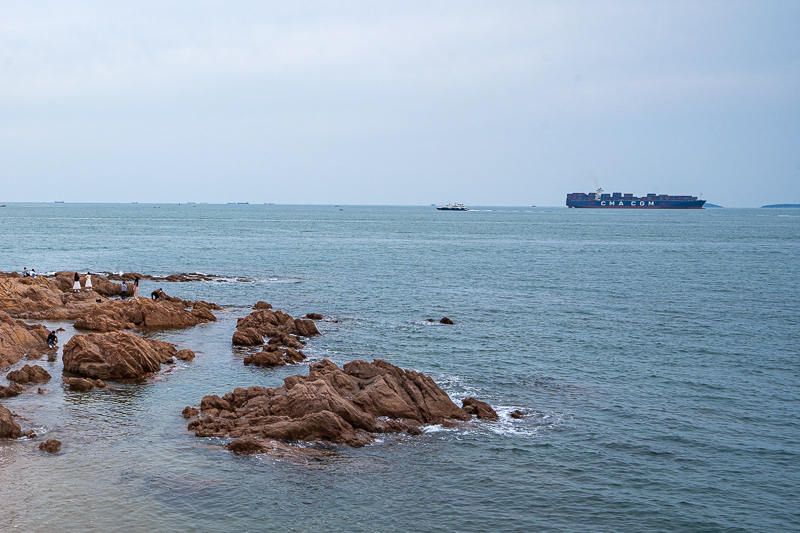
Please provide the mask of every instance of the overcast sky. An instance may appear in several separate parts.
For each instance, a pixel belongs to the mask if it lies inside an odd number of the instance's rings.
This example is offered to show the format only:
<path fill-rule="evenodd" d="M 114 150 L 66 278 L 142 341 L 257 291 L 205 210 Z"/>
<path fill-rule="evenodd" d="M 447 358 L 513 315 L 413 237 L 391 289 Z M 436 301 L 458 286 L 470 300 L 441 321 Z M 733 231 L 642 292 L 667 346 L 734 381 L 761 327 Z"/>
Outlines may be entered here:
<path fill-rule="evenodd" d="M 0 2 L 0 201 L 175 202 L 333 204 L 438 204 L 456 201 L 472 205 L 564 205 L 566 193 L 604 188 L 608 192 L 693 194 L 729 207 L 800 201 L 800 1 L 633 1 L 413 2 L 389 2 L 90 2 Z"/>

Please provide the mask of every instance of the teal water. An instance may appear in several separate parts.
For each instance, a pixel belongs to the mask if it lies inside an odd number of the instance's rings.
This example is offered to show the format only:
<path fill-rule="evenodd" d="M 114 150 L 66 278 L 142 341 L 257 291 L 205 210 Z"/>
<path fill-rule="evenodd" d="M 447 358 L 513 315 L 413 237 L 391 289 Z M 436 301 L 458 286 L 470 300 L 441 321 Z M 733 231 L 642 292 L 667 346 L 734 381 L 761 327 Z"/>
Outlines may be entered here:
<path fill-rule="evenodd" d="M 605 211 L 546 208 L 487 208 L 458 214 L 419 207 L 11 204 L 0 210 L 0 270 L 134 271 L 161 274 L 199 271 L 220 276 L 220 281 L 197 283 L 142 283 L 143 295 L 157 287 L 186 299 L 205 299 L 227 306 L 216 323 L 151 335 L 194 349 L 198 358 L 144 385 L 117 385 L 107 390 L 73 394 L 60 386 L 60 362 L 40 363 L 54 375 L 45 395 L 27 394 L 3 401 L 28 427 L 64 442 L 62 453 L 50 457 L 37 451 L 39 439 L 0 442 L 0 530 L 175 531 L 800 531 L 800 349 L 800 210 Z M 285 376 L 307 372 L 307 365 L 271 370 L 246 367 L 229 342 L 236 322 L 258 300 L 266 300 L 296 316 L 312 311 L 329 316 L 305 351 L 313 362 L 326 356 L 340 365 L 350 360 L 379 358 L 429 374 L 456 400 L 472 394 L 491 403 L 502 415 L 499 424 L 476 422 L 458 429 L 429 428 L 423 436 L 386 439 L 362 449 L 328 446 L 339 455 L 313 463 L 229 455 L 219 440 L 194 438 L 179 411 L 206 396 L 250 385 L 279 386 Z M 426 318 L 452 317 L 456 326 L 431 325 Z M 507 415 L 516 408 L 528 415 L 518 422 Z M 74 332 L 67 323 L 61 344 Z"/>

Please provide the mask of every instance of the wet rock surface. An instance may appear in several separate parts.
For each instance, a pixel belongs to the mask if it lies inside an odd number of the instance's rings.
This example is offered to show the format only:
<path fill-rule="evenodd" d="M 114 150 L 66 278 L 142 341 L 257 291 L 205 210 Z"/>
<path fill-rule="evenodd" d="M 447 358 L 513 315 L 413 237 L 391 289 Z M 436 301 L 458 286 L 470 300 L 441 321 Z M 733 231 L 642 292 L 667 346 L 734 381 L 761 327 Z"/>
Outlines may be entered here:
<path fill-rule="evenodd" d="M 305 361 L 305 355 L 301 350 L 305 343 L 300 337 L 308 337 L 321 334 L 312 320 L 301 318 L 294 318 L 279 310 L 272 310 L 271 305 L 264 302 L 260 302 L 255 306 L 260 307 L 247 316 L 237 321 L 237 331 L 233 334 L 232 343 L 237 346 L 255 346 L 264 345 L 267 338 L 267 344 L 260 352 L 247 355 L 244 364 L 266 367 L 279 366 Z"/>
<path fill-rule="evenodd" d="M 177 352 L 173 344 L 162 341 L 142 338 L 132 333 L 122 331 L 101 334 L 97 333 L 75 336 L 64 346 L 63 355 L 64 371 L 78 376 L 108 380 L 137 379 L 145 377 L 159 371 L 162 364 L 170 364 Z"/>
<path fill-rule="evenodd" d="M 0 398 L 6 398 L 18 396 L 20 394 L 26 389 L 17 383 L 13 383 L 9 386 L 0 386 Z"/>
<path fill-rule="evenodd" d="M 182 300 L 175 302 L 164 299 L 154 300 L 143 298 L 133 300 L 110 300 L 97 304 L 77 318 L 74 326 L 79 329 L 102 332 L 140 328 L 185 328 L 195 326 L 201 323 L 217 320 L 208 307 L 202 305 L 191 310 L 186 309 Z"/>
<path fill-rule="evenodd" d="M 412 370 L 404 370 L 380 359 L 370 363 L 358 359 L 346 364 L 341 369 L 326 359 L 310 366 L 309 374 L 285 378 L 283 386 L 269 389 L 262 387 L 237 388 L 221 397 L 214 395 L 204 397 L 200 405 L 201 417 L 191 422 L 188 427 L 199 437 L 255 437 L 288 441 L 324 441 L 359 446 L 370 444 L 378 433 L 400 433 L 419 434 L 421 425 L 471 420 L 471 415 L 455 405 L 446 393 L 440 389 L 430 377 Z"/>

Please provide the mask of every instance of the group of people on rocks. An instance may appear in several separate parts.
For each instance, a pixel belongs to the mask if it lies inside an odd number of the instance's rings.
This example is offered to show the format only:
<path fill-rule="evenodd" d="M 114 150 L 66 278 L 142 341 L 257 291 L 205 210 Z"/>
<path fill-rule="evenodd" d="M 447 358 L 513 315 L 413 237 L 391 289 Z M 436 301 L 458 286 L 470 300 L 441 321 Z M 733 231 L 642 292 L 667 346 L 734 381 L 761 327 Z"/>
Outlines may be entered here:
<path fill-rule="evenodd" d="M 81 292 L 81 286 L 79 273 L 78 275 L 77 271 L 74 275 L 73 293 Z M 89 271 L 86 276 L 85 285 L 85 289 L 90 291 L 93 290 L 91 277 L 91 273 Z"/>
<path fill-rule="evenodd" d="M 24 267 L 22 274 L 22 277 L 27 277 L 36 278 L 38 275 L 35 270 L 36 269 L 31 269 L 31 271 L 28 271 L 27 267 Z"/>
<path fill-rule="evenodd" d="M 133 288 L 133 299 L 139 299 L 139 279 L 138 277 L 134 279 Z M 125 280 L 123 279 L 121 289 L 121 299 L 124 300 L 126 299 L 128 286 Z"/>

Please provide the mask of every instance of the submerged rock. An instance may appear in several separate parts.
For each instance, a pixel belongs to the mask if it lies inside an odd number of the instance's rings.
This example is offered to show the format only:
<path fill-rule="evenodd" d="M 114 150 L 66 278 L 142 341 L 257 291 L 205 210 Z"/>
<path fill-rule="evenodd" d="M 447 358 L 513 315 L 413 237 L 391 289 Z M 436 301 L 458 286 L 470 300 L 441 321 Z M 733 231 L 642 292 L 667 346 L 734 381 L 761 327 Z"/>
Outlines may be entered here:
<path fill-rule="evenodd" d="M 37 383 L 43 383 L 49 381 L 52 376 L 43 368 L 37 365 L 26 365 L 22 368 L 11 372 L 6 376 L 9 381 L 15 382 L 20 384 Z"/>
<path fill-rule="evenodd" d="M 451 325 L 455 324 L 454 323 L 452 320 L 447 317 L 442 317 L 439 322 L 442 324 Z"/>
<path fill-rule="evenodd" d="M 62 443 L 55 439 L 48 439 L 47 441 L 40 443 L 39 448 L 42 451 L 49 453 L 57 453 L 61 449 Z"/>
<path fill-rule="evenodd" d="M 523 412 L 520 410 L 515 410 L 510 413 L 510 417 L 514 419 L 521 419 L 525 416 Z"/>
<path fill-rule="evenodd" d="M 302 362 L 306 357 L 303 352 L 289 347 L 281 347 L 274 344 L 269 344 L 263 348 L 261 352 L 246 356 L 244 360 L 244 365 L 253 365 L 263 367 L 268 367 L 281 366 L 289 364 Z"/>
<path fill-rule="evenodd" d="M 471 416 L 452 402 L 430 377 L 412 370 L 404 370 L 379 359 L 371 363 L 359 360 L 348 363 L 341 369 L 328 359 L 311 365 L 307 376 L 298 375 L 285 378 L 283 386 L 269 389 L 262 387 L 238 388 L 222 397 L 214 395 L 204 397 L 200 406 L 202 417 L 189 423 L 189 428 L 199 437 L 255 437 L 293 441 L 325 441 L 360 446 L 373 442 L 376 433 L 400 433 L 418 434 L 420 425 L 470 420 Z"/>
<path fill-rule="evenodd" d="M 76 377 L 65 379 L 64 383 L 68 386 L 69 390 L 83 392 L 91 390 L 96 387 L 93 381 L 89 379 Z"/>
<path fill-rule="evenodd" d="M 63 354 L 64 371 L 84 377 L 112 380 L 125 379 L 138 379 L 159 371 L 162 363 L 170 363 L 177 352 L 175 346 L 167 342 L 143 338 L 128 332 L 121 331 L 102 334 L 75 335 L 64 347 Z"/>
<path fill-rule="evenodd" d="M 12 413 L 7 409 L 1 406 L 0 407 L 0 439 L 17 439 L 22 436 L 21 427 L 14 419 Z"/>

